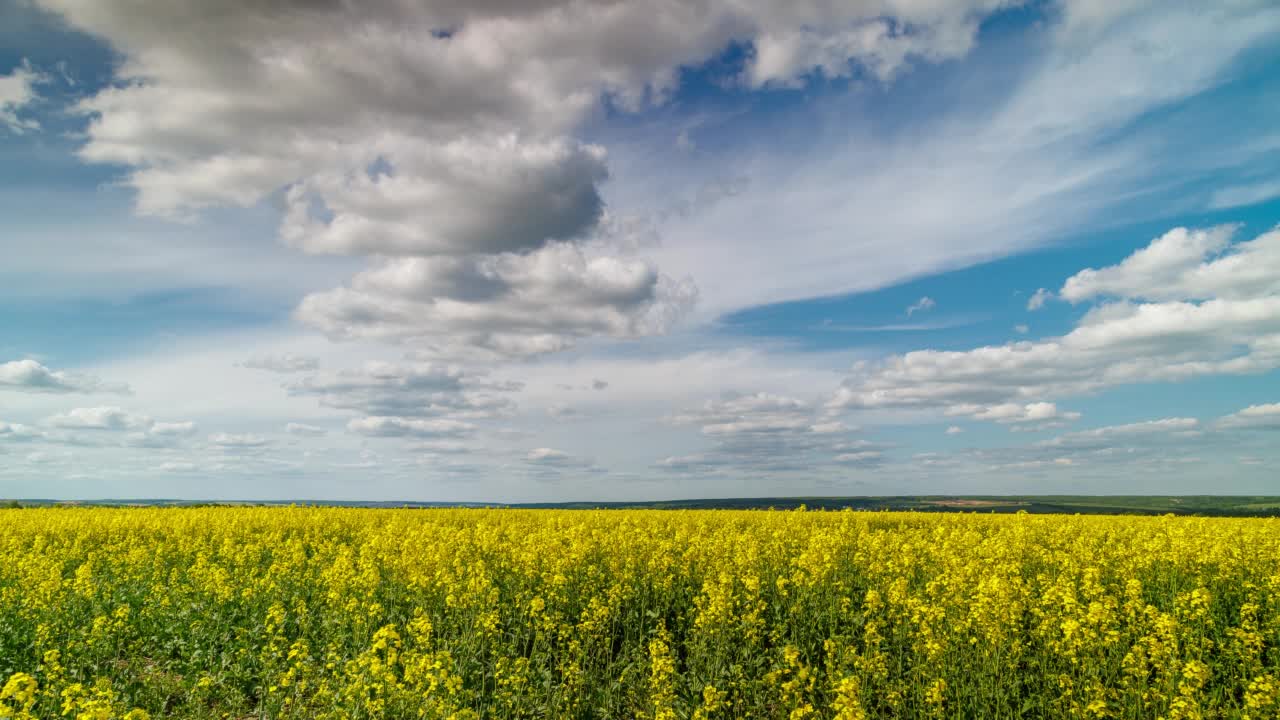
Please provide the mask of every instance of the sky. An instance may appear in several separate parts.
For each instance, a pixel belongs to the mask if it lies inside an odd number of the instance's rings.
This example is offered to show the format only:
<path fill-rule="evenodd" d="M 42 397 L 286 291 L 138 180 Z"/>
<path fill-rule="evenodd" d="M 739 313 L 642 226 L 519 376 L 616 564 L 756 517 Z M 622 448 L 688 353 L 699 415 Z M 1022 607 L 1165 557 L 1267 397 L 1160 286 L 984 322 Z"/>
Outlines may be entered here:
<path fill-rule="evenodd" d="M 1280 7 L 1273 2 L 918 0 L 468 0 L 349 2 L 342 0 L 0 0 L 0 497 L 363 500 L 510 502 L 816 495 L 1023 494 L 1280 494 Z"/>

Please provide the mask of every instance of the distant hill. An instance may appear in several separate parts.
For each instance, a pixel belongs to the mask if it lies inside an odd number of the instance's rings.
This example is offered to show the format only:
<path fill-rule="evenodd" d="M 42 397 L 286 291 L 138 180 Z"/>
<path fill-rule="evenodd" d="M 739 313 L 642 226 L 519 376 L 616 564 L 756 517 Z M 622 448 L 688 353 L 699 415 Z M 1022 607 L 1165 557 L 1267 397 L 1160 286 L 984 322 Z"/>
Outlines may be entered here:
<path fill-rule="evenodd" d="M 71 501 L 45 500 L 19 500 L 22 506 L 102 506 L 303 505 L 380 508 L 491 507 L 562 509 L 765 509 L 792 510 L 802 506 L 812 510 L 842 510 L 1009 513 L 1024 511 L 1029 513 L 1151 515 L 1167 514 L 1205 516 L 1280 517 L 1280 496 L 1134 496 L 1029 495 L 1025 496 L 895 496 L 719 498 L 640 502 L 576 502 L 515 504 L 474 502 L 361 501 L 284 500 L 276 501 L 197 501 L 170 499 L 114 499 Z M 9 501 L 0 500 L 0 508 Z"/>

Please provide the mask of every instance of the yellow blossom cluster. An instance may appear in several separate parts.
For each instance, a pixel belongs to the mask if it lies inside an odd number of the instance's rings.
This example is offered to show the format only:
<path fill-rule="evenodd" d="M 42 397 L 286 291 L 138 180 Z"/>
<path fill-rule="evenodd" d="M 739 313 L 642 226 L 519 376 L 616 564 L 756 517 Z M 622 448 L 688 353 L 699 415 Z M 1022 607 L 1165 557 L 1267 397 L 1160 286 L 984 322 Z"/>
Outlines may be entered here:
<path fill-rule="evenodd" d="M 1280 520 L 828 512 L 446 509 L 229 508 L 0 509 L 0 718 L 103 720 L 162 718 L 630 718 L 711 720 L 733 718 L 1229 718 L 1280 719 Z"/>

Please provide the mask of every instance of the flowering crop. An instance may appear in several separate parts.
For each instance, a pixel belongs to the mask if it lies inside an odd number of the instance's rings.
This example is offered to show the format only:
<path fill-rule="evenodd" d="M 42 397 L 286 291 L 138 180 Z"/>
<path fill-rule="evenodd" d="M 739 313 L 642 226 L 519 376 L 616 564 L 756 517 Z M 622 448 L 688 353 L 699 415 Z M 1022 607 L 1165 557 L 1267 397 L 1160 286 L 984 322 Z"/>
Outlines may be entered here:
<path fill-rule="evenodd" d="M 1168 718 L 1280 718 L 1280 520 L 728 511 L 382 510 L 294 508 L 0 510 L 0 718 L 505 718 Z"/>

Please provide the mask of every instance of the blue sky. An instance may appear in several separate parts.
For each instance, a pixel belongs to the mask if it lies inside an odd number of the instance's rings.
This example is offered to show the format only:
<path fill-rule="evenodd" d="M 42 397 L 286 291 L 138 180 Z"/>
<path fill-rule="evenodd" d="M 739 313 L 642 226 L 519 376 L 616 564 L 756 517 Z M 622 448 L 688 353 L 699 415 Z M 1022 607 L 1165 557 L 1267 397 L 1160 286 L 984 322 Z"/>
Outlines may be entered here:
<path fill-rule="evenodd" d="M 0 1 L 0 477 L 0 496 L 528 501 L 822 494 L 1025 493 L 1276 493 L 1280 396 L 1280 11 L 1270 2 L 1058 2 L 644 2 L 432 3 L 429 9 L 245 2 L 236 12 L 214 12 L 205 2 Z"/>

